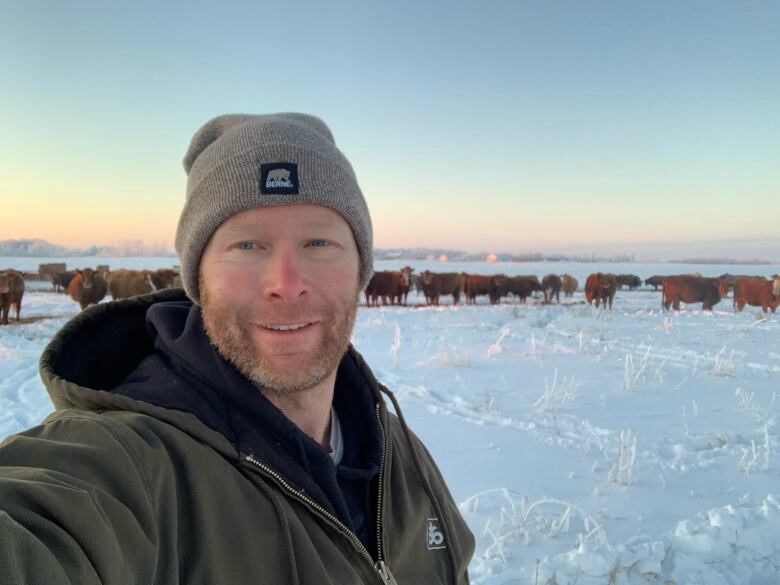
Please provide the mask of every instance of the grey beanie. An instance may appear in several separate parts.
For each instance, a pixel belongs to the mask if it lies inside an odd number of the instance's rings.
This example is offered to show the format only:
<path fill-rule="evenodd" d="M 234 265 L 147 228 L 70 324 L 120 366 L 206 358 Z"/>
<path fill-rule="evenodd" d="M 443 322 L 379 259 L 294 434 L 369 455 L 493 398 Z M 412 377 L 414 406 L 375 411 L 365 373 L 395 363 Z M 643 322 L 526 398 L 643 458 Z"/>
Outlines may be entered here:
<path fill-rule="evenodd" d="M 373 272 L 373 243 L 372 226 L 368 208 L 350 163 L 336 146 L 331 132 L 322 119 L 297 112 L 265 115 L 223 115 L 210 120 L 194 135 L 183 162 L 188 176 L 185 204 L 177 228 L 175 246 L 180 259 L 182 281 L 187 294 L 195 303 L 199 303 L 198 274 L 201 256 L 211 236 L 223 221 L 241 211 L 255 207 L 297 204 L 318 204 L 338 212 L 350 226 L 360 255 L 360 288 L 365 288 Z"/>

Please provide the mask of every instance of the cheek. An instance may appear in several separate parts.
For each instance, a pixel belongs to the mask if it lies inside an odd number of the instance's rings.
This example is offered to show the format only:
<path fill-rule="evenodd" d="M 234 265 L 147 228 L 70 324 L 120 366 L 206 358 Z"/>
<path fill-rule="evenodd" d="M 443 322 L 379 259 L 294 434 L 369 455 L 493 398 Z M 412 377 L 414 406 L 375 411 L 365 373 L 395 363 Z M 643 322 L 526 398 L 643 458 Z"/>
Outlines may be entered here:
<path fill-rule="evenodd" d="M 339 267 L 332 267 L 316 271 L 313 280 L 313 287 L 325 291 L 330 295 L 346 298 L 356 295 L 358 292 L 358 271 L 354 268 L 350 266 L 341 266 Z"/>
<path fill-rule="evenodd" d="M 207 270 L 203 274 L 203 283 L 207 288 L 211 297 L 219 300 L 220 304 L 240 304 L 245 300 L 250 300 L 257 296 L 258 287 L 259 285 L 251 272 L 222 270 L 214 272 Z"/>

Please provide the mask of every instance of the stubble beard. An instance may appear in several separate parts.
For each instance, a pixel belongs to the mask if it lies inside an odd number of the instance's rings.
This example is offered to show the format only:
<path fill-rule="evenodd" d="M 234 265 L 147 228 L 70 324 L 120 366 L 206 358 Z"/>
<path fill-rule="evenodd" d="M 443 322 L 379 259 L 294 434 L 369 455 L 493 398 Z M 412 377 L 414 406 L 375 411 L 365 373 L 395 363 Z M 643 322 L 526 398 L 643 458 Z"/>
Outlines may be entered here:
<path fill-rule="evenodd" d="M 304 357 L 293 367 L 283 367 L 274 362 L 274 357 L 263 353 L 262 348 L 257 347 L 250 331 L 259 318 L 249 307 L 235 308 L 221 305 L 211 297 L 202 280 L 200 284 L 201 308 L 204 325 L 211 343 L 225 360 L 232 364 L 260 390 L 285 395 L 298 393 L 314 388 L 335 371 L 347 351 L 358 308 L 357 293 L 354 299 L 340 299 L 334 303 L 326 305 L 316 312 L 323 330 L 323 335 L 314 350 Z M 274 311 L 274 320 L 292 323 L 305 322 L 313 313 L 306 302 L 291 308 Z"/>

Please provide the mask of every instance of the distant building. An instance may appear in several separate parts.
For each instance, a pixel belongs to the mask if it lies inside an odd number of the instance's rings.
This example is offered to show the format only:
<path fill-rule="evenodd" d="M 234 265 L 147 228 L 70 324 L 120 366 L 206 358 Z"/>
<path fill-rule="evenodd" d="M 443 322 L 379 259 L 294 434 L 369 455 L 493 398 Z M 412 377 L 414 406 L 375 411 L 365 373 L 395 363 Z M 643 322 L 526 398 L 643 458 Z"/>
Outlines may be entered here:
<path fill-rule="evenodd" d="M 497 258 L 496 254 L 490 254 L 486 257 L 486 261 L 491 264 L 496 262 L 497 260 Z"/>
<path fill-rule="evenodd" d="M 441 254 L 439 257 L 439 262 L 441 262 L 443 263 L 448 261 L 448 258 L 446 254 Z"/>
<path fill-rule="evenodd" d="M 432 254 L 428 254 L 426 257 L 427 260 L 430 261 L 434 261 L 435 259 L 434 255 Z"/>

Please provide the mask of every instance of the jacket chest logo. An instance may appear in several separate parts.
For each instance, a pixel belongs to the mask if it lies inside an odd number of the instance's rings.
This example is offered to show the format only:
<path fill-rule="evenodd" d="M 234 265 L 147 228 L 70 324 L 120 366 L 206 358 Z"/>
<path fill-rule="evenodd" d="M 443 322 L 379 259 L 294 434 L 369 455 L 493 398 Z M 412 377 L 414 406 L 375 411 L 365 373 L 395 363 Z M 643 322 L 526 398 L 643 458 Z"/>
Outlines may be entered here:
<path fill-rule="evenodd" d="M 434 550 L 445 549 L 446 545 L 444 541 L 444 535 L 439 528 L 438 522 L 438 518 L 429 518 L 427 521 L 426 537 L 427 541 L 427 550 Z"/>

